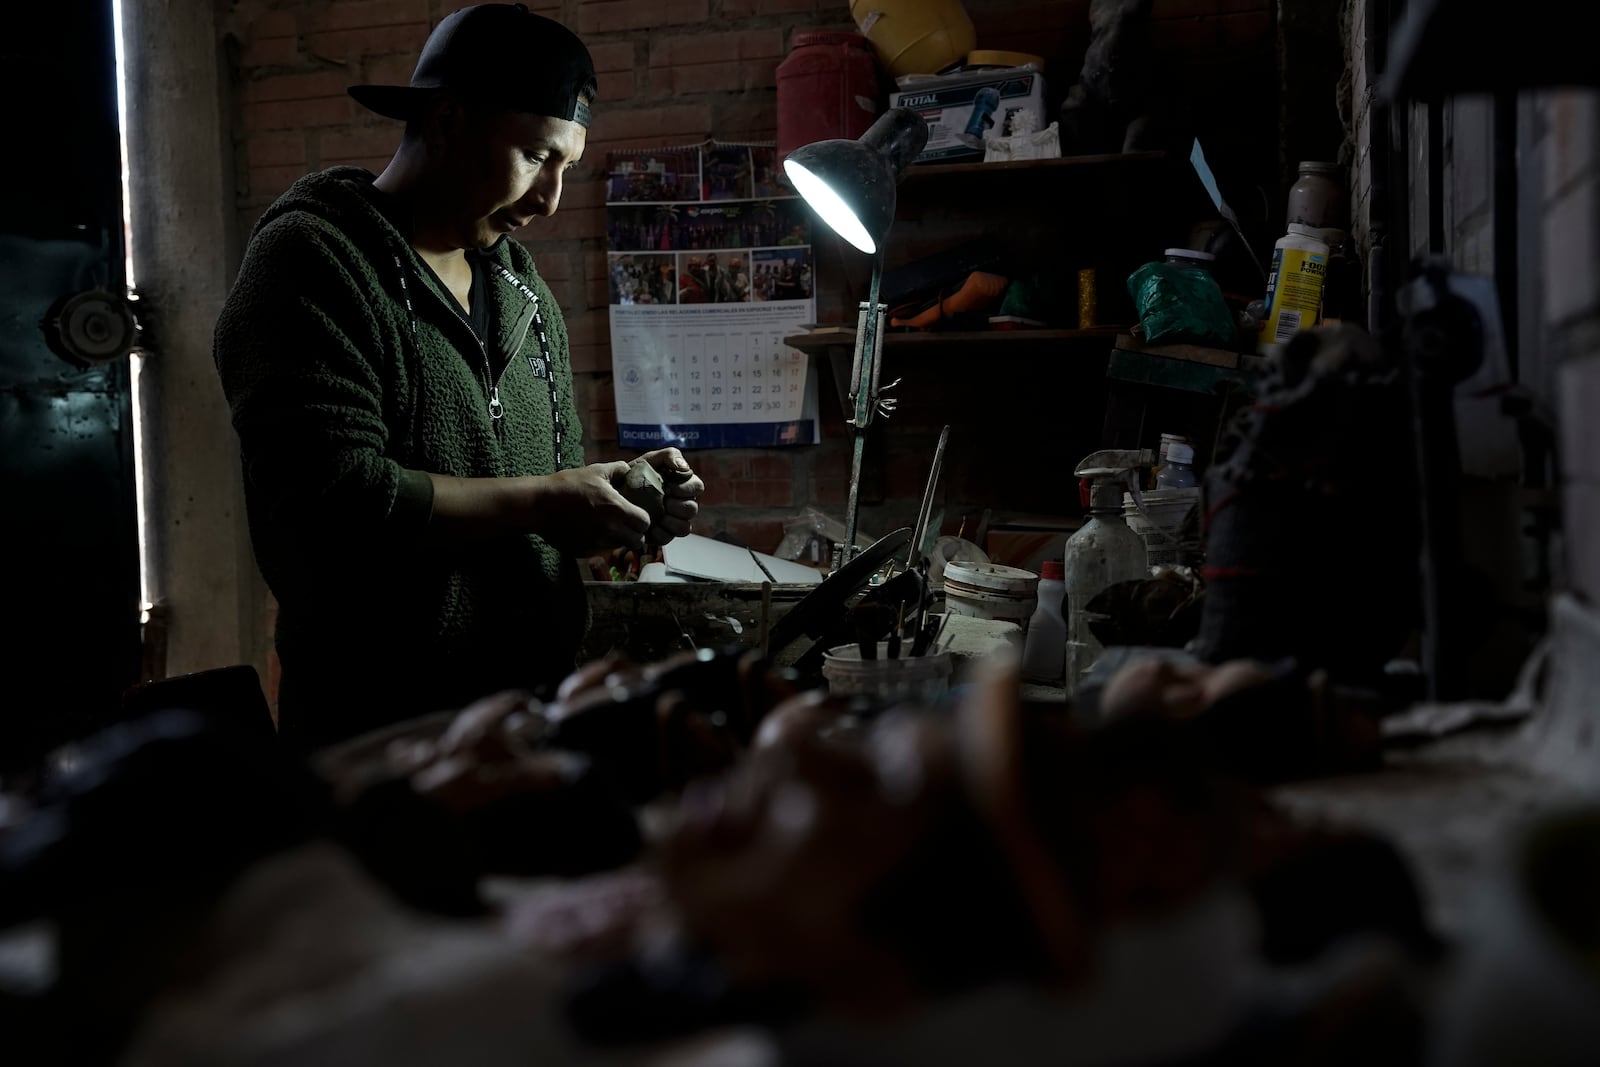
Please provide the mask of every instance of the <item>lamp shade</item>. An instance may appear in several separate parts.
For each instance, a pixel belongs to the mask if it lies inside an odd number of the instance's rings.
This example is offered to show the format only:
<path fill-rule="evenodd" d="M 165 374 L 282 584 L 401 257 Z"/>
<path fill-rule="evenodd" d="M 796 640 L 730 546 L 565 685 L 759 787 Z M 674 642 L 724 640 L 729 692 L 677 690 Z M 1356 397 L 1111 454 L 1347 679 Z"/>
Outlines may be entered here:
<path fill-rule="evenodd" d="M 916 158 L 928 140 L 928 125 L 916 111 L 897 107 L 886 112 L 857 140 L 829 139 L 800 147 L 786 157 L 783 164 L 790 182 L 824 222 L 855 247 L 866 253 L 878 252 L 896 213 L 896 187 L 906 167 Z"/>

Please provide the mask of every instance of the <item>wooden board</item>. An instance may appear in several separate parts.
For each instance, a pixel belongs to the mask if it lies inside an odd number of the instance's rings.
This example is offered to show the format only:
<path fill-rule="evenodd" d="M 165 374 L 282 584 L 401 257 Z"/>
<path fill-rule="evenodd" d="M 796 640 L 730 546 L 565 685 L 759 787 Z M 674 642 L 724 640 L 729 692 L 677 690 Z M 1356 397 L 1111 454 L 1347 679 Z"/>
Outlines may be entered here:
<path fill-rule="evenodd" d="M 975 331 L 926 330 L 920 331 L 889 331 L 882 336 L 885 349 L 915 348 L 921 351 L 936 348 L 964 350 L 969 346 L 980 345 L 995 349 L 1002 347 L 1019 349 L 1047 343 L 1090 343 L 1121 335 L 1128 327 L 1124 326 L 1099 326 L 1082 329 L 1037 328 L 1033 329 L 995 329 Z M 852 349 L 856 330 L 848 327 L 831 327 L 806 333 L 790 335 L 784 338 L 785 345 L 807 352 L 836 348 Z"/>
<path fill-rule="evenodd" d="M 1225 392 L 1230 389 L 1245 387 L 1245 375 L 1237 369 L 1189 361 L 1164 358 L 1156 355 L 1117 348 L 1112 351 L 1105 375 L 1117 381 L 1209 394 Z"/>
<path fill-rule="evenodd" d="M 1210 347 L 1187 344 L 1147 345 L 1131 334 L 1118 334 L 1114 347 L 1123 350 L 1230 369 L 1238 368 L 1240 361 L 1240 353 Z"/>
<path fill-rule="evenodd" d="M 617 651 L 640 663 L 654 662 L 692 647 L 723 648 L 732 645 L 759 647 L 764 633 L 815 588 L 808 585 L 773 585 L 765 594 L 762 586 L 753 584 L 692 581 L 681 583 L 586 582 L 592 621 L 580 654 L 580 663 Z M 806 642 L 797 642 L 777 658 L 785 666 L 806 649 Z"/>

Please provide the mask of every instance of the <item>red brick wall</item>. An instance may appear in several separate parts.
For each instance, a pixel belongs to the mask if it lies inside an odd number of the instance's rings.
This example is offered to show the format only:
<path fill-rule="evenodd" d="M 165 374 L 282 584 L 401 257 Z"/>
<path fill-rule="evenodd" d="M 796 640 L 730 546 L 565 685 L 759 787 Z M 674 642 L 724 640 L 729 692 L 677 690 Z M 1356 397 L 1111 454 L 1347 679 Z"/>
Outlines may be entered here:
<path fill-rule="evenodd" d="M 844 0 L 537 0 L 529 6 L 574 27 L 590 46 L 599 72 L 600 98 L 584 164 L 567 187 L 562 206 L 531 246 L 567 317 L 590 458 L 618 456 L 607 325 L 602 168 L 607 148 L 720 139 L 772 139 L 776 121 L 775 72 L 796 30 L 854 27 Z M 398 125 L 363 112 L 342 91 L 353 82 L 404 82 L 432 24 L 462 4 L 454 0 L 258 0 L 236 5 L 228 31 L 237 44 L 238 211 L 245 227 L 300 174 L 341 162 L 381 169 L 400 139 Z M 917 506 L 932 438 L 943 420 L 955 424 L 947 485 L 952 530 L 962 511 L 985 505 L 1071 513 L 1076 495 L 1052 477 L 1041 480 L 1037 463 L 1060 438 L 1052 418 L 1092 419 L 1096 404 L 1091 394 L 1063 404 L 1029 387 L 1030 375 L 989 371 L 990 393 L 974 392 L 961 367 L 932 368 L 917 397 L 924 410 L 873 436 L 864 491 L 863 528 L 873 532 L 908 519 Z M 1209 117 L 1218 137 L 1264 142 L 1272 159 L 1271 0 L 1156 0 L 1156 38 L 1171 70 L 1192 81 L 1199 99 L 1238 103 Z M 829 371 L 821 377 L 825 441 L 817 447 L 709 452 L 693 456 L 710 485 L 704 532 L 727 531 L 764 550 L 776 546 L 781 518 L 810 503 L 842 515 L 850 450 Z M 983 48 L 1019 49 L 1047 56 L 1051 95 L 1058 100 L 1075 77 L 1087 36 L 1087 1 L 967 0 Z M 827 251 L 819 257 L 819 281 L 828 287 Z M 1252 92 L 1261 96 L 1259 113 L 1248 110 Z"/>

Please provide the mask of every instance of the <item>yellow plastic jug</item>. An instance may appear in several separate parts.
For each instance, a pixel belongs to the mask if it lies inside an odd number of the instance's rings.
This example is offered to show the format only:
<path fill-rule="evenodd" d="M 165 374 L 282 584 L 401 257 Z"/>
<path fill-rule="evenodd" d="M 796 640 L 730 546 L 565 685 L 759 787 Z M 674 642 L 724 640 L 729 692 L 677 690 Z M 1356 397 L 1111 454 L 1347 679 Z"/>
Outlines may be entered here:
<path fill-rule="evenodd" d="M 910 74 L 933 74 L 962 61 L 976 45 L 976 33 L 972 22 L 959 0 L 851 0 L 851 13 L 860 31 L 873 45 L 884 67 L 896 78 Z"/>

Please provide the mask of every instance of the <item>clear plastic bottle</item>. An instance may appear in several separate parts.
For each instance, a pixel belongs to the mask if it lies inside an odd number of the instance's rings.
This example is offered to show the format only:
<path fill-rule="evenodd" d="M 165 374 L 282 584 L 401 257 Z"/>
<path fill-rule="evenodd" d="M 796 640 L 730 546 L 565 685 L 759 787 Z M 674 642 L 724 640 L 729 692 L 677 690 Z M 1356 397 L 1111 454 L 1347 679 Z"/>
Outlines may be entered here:
<path fill-rule="evenodd" d="M 1187 444 L 1189 440 L 1185 435 L 1166 433 L 1162 433 L 1155 463 L 1146 482 L 1145 487 L 1153 490 L 1156 486 L 1156 480 L 1159 476 L 1160 470 L 1165 464 L 1168 451 L 1171 444 L 1181 442 Z"/>
<path fill-rule="evenodd" d="M 1150 465 L 1154 458 L 1150 452 L 1108 450 L 1090 454 L 1074 473 L 1091 480 L 1090 512 L 1087 521 L 1066 542 L 1064 557 L 1066 636 L 1064 655 L 1064 685 L 1069 696 L 1075 694 L 1085 675 L 1104 649 L 1090 627 L 1089 601 L 1114 583 L 1149 577 L 1148 557 L 1143 539 L 1125 523 L 1122 512 L 1122 489 L 1137 477 L 1137 468 Z"/>
<path fill-rule="evenodd" d="M 1022 670 L 1025 679 L 1036 682 L 1059 683 L 1063 677 L 1066 629 L 1063 613 L 1065 588 L 1063 561 L 1047 560 L 1042 563 L 1037 590 L 1037 606 L 1030 622 L 1025 642 Z"/>
<path fill-rule="evenodd" d="M 1174 442 L 1168 446 L 1165 462 L 1160 469 L 1156 481 L 1156 490 L 1191 488 L 1199 485 L 1192 465 L 1194 457 L 1193 446 L 1183 442 Z"/>

